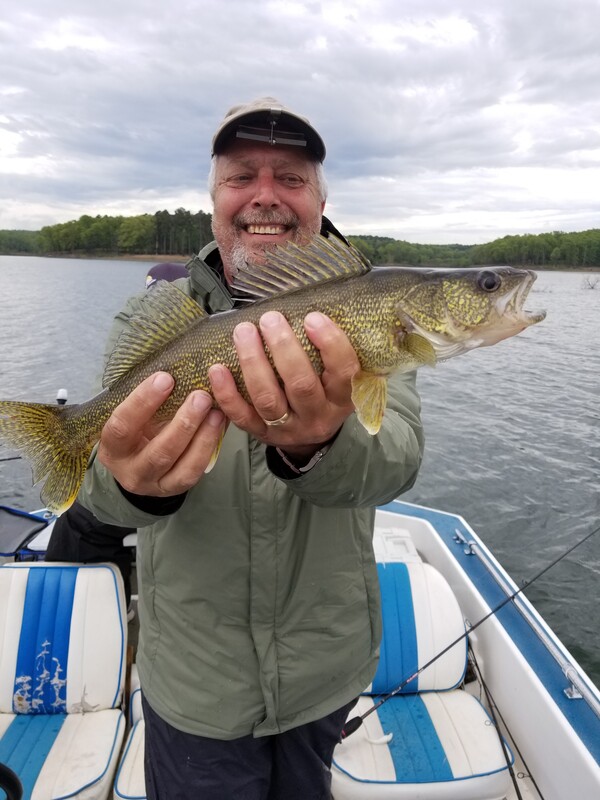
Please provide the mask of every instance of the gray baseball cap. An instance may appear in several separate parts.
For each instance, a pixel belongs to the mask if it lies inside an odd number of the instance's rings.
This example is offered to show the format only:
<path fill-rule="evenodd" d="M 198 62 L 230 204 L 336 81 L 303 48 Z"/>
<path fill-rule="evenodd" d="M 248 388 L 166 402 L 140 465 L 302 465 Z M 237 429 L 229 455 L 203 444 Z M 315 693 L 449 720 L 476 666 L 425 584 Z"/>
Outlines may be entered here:
<path fill-rule="evenodd" d="M 312 153 L 319 162 L 323 162 L 326 154 L 325 144 L 318 133 L 306 118 L 297 114 L 284 106 L 273 97 L 263 97 L 245 104 L 240 104 L 229 109 L 214 136 L 212 142 L 212 155 L 217 155 L 223 152 L 232 139 L 243 139 L 266 142 L 275 145 L 288 145 L 304 147 Z"/>

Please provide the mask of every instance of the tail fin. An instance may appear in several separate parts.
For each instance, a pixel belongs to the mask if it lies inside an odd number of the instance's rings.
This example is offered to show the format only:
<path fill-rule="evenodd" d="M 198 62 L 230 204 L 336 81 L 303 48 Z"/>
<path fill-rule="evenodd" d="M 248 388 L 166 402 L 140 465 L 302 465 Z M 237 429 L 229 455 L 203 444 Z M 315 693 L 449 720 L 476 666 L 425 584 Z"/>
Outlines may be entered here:
<path fill-rule="evenodd" d="M 60 406 L 10 401 L 0 401 L 0 439 L 16 449 L 28 460 L 32 468 L 34 484 L 44 480 L 41 495 L 42 501 L 50 510 L 59 513 L 69 507 L 74 500 L 82 483 L 93 445 L 88 443 L 82 444 L 77 432 L 73 411 L 77 406 Z"/>

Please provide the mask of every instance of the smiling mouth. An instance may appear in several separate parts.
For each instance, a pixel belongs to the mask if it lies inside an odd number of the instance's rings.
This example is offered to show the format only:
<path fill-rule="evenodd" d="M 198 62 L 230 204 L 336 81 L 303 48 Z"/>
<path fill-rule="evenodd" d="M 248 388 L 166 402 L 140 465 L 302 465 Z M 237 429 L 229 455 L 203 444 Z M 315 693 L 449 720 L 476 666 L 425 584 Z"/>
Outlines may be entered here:
<path fill-rule="evenodd" d="M 245 226 L 245 231 L 250 234 L 259 235 L 279 235 L 284 233 L 288 230 L 288 226 L 277 224 L 264 224 L 260 225 L 254 224 Z"/>

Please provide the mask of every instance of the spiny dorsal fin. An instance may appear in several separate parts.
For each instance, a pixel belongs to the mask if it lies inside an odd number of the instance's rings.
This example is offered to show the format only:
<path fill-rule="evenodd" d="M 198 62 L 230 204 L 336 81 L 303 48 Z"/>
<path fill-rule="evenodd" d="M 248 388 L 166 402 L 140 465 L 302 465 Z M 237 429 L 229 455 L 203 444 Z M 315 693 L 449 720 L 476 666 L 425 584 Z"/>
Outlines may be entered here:
<path fill-rule="evenodd" d="M 367 259 L 355 248 L 347 245 L 335 237 L 327 238 L 317 234 L 307 245 L 302 246 L 289 242 L 266 254 L 266 264 L 249 264 L 238 271 L 232 288 L 234 292 L 243 292 L 257 299 L 262 299 L 294 291 L 309 285 L 364 274 L 371 270 L 371 266 Z"/>
<path fill-rule="evenodd" d="M 134 366 L 187 330 L 194 321 L 207 316 L 206 312 L 190 297 L 168 281 L 160 281 L 143 298 L 144 310 L 130 319 L 130 328 L 120 336 L 110 357 L 103 376 L 103 386 L 106 388 L 111 386 Z"/>

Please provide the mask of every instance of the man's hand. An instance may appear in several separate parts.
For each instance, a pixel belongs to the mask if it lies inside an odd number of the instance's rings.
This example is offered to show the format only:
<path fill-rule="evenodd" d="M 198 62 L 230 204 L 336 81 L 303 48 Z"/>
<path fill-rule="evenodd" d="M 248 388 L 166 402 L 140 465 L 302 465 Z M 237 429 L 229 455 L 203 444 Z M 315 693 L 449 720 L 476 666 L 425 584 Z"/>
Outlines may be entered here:
<path fill-rule="evenodd" d="M 214 397 L 223 411 L 234 424 L 264 442 L 281 448 L 292 457 L 308 460 L 319 446 L 333 437 L 354 409 L 351 399 L 351 378 L 360 368 L 357 356 L 345 334 L 327 317 L 317 312 L 309 313 L 304 321 L 307 335 L 320 352 L 324 367 L 323 374 L 319 377 L 287 321 L 280 312 L 268 312 L 260 319 L 260 331 L 250 323 L 241 323 L 235 328 L 234 339 L 246 386 L 253 405 L 247 403 L 237 390 L 230 372 L 222 365 L 214 365 L 209 372 Z M 265 353 L 261 334 L 269 348 L 277 371 L 283 382 L 282 388 Z M 267 426 L 265 420 L 276 420 L 289 413 L 284 425 Z"/>
<path fill-rule="evenodd" d="M 174 379 L 167 373 L 157 373 L 145 380 L 116 408 L 103 429 L 97 456 L 124 489 L 133 493 L 146 496 L 175 496 L 188 490 L 199 481 L 206 469 L 225 426 L 225 419 L 222 411 L 211 409 L 212 399 L 208 393 L 201 391 L 192 392 L 169 422 L 159 428 L 152 424 L 154 414 L 170 395 L 174 385 Z"/>

